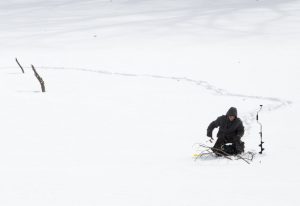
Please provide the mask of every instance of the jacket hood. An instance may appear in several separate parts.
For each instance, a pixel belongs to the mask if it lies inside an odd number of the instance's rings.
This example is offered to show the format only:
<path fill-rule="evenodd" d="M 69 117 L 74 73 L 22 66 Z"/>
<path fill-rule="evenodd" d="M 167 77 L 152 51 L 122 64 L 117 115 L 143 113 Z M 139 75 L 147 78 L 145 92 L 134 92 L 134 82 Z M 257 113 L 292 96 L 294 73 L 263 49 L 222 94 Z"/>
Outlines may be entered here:
<path fill-rule="evenodd" d="M 237 109 L 234 107 L 232 107 L 227 111 L 226 116 L 233 116 L 237 117 Z"/>

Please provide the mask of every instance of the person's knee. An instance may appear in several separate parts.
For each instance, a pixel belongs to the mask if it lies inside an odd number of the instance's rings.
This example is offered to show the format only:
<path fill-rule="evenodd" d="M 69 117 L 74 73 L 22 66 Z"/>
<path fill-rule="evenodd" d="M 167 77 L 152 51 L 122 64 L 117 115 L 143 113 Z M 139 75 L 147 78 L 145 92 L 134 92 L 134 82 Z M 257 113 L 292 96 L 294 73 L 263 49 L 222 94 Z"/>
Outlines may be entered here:
<path fill-rule="evenodd" d="M 234 145 L 231 143 L 227 143 L 229 144 L 225 144 L 222 149 L 223 149 L 224 152 L 229 155 L 235 155 L 236 154 L 236 150 Z"/>
<path fill-rule="evenodd" d="M 245 143 L 240 140 L 235 143 L 235 147 L 237 154 L 240 154 L 244 152 L 244 148 L 245 148 L 244 144 Z"/>

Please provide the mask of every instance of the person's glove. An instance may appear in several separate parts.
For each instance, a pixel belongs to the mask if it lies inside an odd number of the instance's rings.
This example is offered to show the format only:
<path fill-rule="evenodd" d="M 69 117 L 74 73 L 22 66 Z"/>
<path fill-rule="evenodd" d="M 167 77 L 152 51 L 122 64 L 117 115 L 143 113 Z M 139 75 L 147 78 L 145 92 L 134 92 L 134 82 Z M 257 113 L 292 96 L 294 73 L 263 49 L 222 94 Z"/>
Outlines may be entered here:
<path fill-rule="evenodd" d="M 212 132 L 207 132 L 207 137 L 211 138 L 210 139 L 209 141 L 212 143 L 214 139 L 212 137 Z"/>

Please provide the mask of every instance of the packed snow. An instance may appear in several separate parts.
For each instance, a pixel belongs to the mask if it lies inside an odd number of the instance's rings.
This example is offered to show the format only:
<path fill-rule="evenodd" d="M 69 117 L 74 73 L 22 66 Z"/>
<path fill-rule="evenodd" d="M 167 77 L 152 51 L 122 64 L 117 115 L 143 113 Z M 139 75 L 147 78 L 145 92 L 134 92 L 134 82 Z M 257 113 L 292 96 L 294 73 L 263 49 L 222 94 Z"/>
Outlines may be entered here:
<path fill-rule="evenodd" d="M 300 53 L 300 0 L 50 0 L 11 0 L 0 2 L 0 98 L 0 205 L 7 206 L 29 205 L 34 206 L 97 206 L 131 206 L 262 205 L 300 205 L 297 195 L 300 184 L 300 158 L 297 120 L 300 114 L 299 101 Z M 241 160 L 229 160 L 225 158 L 201 158 L 193 161 L 194 143 L 204 143 L 210 145 L 206 132 L 208 124 L 233 106 L 237 107 L 239 116 L 243 120 L 246 131 L 243 138 L 247 151 L 259 152 L 259 126 L 256 121 L 256 115 L 260 105 L 264 106 L 258 117 L 263 126 L 264 155 L 257 154 L 250 165 Z M 35 67 L 46 84 L 46 92 L 42 93 L 38 80 L 34 76 L 31 65 Z M 18 58 L 25 71 L 24 75 L 14 59 Z"/>

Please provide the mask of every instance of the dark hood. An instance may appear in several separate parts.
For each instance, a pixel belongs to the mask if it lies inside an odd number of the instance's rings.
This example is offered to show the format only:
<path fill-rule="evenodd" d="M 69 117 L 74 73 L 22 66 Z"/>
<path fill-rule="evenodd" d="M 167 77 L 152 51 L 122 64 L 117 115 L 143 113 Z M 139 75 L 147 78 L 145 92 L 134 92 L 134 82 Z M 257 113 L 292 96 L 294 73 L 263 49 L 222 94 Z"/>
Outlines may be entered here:
<path fill-rule="evenodd" d="M 237 109 L 234 107 L 232 107 L 227 111 L 226 116 L 233 116 L 237 117 Z"/>

